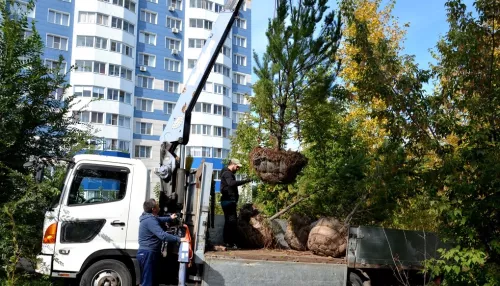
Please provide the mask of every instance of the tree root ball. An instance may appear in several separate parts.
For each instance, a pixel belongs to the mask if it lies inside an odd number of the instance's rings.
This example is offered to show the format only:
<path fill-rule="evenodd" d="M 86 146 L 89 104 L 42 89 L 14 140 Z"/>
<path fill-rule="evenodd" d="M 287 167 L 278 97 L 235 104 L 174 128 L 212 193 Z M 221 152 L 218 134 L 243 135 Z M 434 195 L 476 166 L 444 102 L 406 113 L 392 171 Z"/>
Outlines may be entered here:
<path fill-rule="evenodd" d="M 346 252 L 347 242 L 347 227 L 335 218 L 321 218 L 311 230 L 309 234 L 307 245 L 309 250 L 313 252 L 314 254 L 324 256 L 330 256 L 335 258 L 344 256 Z"/>
<path fill-rule="evenodd" d="M 310 231 L 312 227 L 311 223 L 313 222 L 312 219 L 302 216 L 295 214 L 293 214 L 290 218 L 288 222 L 286 231 L 285 236 L 285 240 L 292 249 L 300 251 L 307 251 L 307 244 Z"/>
<path fill-rule="evenodd" d="M 254 208 L 252 204 L 245 204 L 240 210 L 238 222 L 239 239 L 238 244 L 240 247 L 248 249 L 275 248 L 276 242 L 271 226 L 267 220 L 260 214 L 258 210 Z"/>
<path fill-rule="evenodd" d="M 259 147 L 255 147 L 250 153 L 250 159 L 251 165 L 261 180 L 264 182 L 272 184 L 289 184 L 294 182 L 298 174 L 307 164 L 307 158 L 299 152 L 280 150 Z"/>

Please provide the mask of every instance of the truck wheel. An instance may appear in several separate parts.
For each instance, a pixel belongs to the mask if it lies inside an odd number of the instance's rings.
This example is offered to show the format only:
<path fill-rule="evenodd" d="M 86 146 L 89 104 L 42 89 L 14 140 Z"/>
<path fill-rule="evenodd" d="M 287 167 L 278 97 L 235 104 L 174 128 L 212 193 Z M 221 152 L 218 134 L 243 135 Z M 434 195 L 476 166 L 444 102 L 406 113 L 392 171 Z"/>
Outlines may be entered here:
<path fill-rule="evenodd" d="M 354 286 L 361 286 L 365 285 L 362 283 L 364 283 L 362 279 L 359 275 L 354 272 L 350 272 L 349 277 L 349 284 L 347 285 Z"/>
<path fill-rule="evenodd" d="M 126 286 L 133 285 L 131 276 L 130 272 L 124 263 L 117 260 L 107 259 L 96 262 L 93 264 L 84 272 L 80 281 L 80 286 Z"/>

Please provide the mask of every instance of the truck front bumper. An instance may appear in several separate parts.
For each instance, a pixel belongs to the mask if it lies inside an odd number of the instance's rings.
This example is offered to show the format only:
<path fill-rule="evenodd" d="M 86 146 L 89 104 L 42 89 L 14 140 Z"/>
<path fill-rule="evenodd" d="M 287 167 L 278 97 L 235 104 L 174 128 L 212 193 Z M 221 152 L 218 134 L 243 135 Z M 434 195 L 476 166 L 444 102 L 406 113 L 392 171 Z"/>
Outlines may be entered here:
<path fill-rule="evenodd" d="M 35 271 L 38 273 L 45 275 L 51 275 L 52 269 L 52 264 L 53 256 L 51 255 L 49 255 L 39 254 L 36 259 L 37 261 Z"/>

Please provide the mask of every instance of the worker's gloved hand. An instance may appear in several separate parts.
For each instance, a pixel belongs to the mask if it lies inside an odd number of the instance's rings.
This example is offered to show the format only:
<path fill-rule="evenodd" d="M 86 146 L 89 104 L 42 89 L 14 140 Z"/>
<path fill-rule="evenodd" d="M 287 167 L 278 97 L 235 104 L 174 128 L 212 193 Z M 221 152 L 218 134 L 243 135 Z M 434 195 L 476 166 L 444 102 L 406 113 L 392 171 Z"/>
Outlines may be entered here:
<path fill-rule="evenodd" d="M 170 215 L 171 219 L 174 220 L 177 218 L 177 214 L 175 213 L 174 213 Z"/>

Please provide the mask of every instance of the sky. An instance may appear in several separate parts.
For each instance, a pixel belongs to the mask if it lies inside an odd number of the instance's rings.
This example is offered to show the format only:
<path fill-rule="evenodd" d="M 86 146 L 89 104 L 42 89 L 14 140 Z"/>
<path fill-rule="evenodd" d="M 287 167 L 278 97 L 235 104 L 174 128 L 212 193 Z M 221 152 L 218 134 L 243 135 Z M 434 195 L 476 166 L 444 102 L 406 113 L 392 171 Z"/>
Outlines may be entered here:
<path fill-rule="evenodd" d="M 445 0 L 396 0 L 396 4 L 392 14 L 399 19 L 400 27 L 404 23 L 409 23 L 409 28 L 407 28 L 407 33 L 404 45 L 406 54 L 414 55 L 417 62 L 421 68 L 428 67 L 429 62 L 434 62 L 429 50 L 434 48 L 441 35 L 444 36 L 448 29 L 446 18 L 446 13 Z M 268 20 L 274 16 L 274 0 L 252 0 L 251 6 L 252 12 L 252 48 L 260 55 L 264 52 L 267 44 L 267 39 L 265 34 L 268 24 Z M 337 0 L 329 0 L 329 7 L 336 7 Z M 472 8 L 472 0 L 463 0 L 468 8 Z M 252 75 L 252 82 L 256 81 L 255 75 Z"/>

